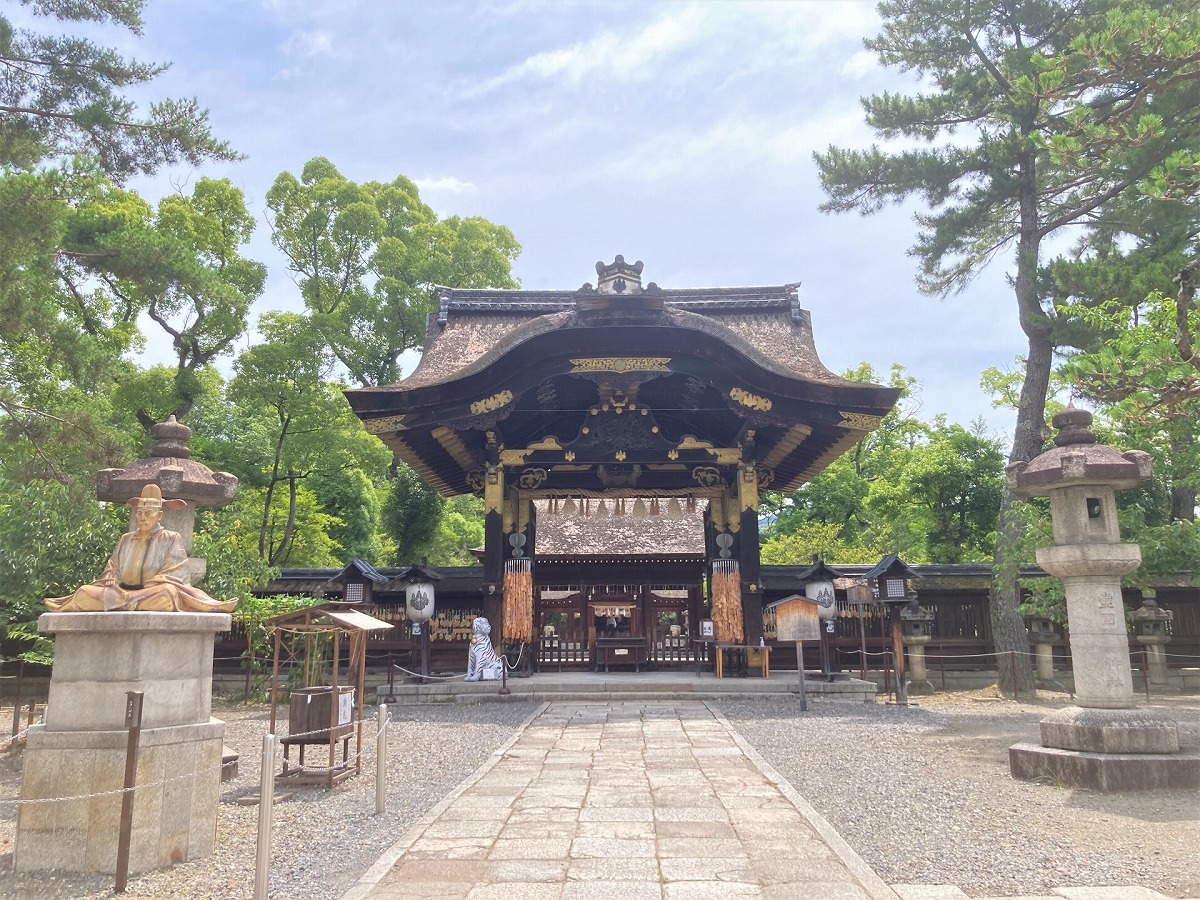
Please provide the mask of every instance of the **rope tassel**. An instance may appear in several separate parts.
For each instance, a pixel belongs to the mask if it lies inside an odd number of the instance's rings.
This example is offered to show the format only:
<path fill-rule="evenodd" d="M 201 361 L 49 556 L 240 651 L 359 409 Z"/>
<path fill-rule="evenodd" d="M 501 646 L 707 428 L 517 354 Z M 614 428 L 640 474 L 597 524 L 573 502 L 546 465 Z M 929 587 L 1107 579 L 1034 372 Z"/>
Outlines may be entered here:
<path fill-rule="evenodd" d="M 503 636 L 505 641 L 532 641 L 533 605 L 533 590 L 531 560 L 527 558 L 515 558 L 505 562 L 503 585 Z"/>
<path fill-rule="evenodd" d="M 744 640 L 744 634 L 740 582 L 740 568 L 737 560 L 713 560 L 712 569 L 712 614 L 715 637 L 718 641 L 726 641 L 741 644 Z"/>

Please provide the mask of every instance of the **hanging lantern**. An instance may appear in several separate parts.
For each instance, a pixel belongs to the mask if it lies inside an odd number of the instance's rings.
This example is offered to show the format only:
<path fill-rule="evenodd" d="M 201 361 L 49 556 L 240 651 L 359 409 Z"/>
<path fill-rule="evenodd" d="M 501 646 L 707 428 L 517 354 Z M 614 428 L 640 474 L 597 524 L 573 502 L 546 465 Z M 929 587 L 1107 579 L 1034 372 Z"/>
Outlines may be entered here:
<path fill-rule="evenodd" d="M 431 619 L 434 614 L 434 587 L 432 583 L 426 582 L 414 582 L 406 586 L 406 616 L 412 623 L 424 623 Z"/>
<path fill-rule="evenodd" d="M 683 509 L 677 497 L 671 497 L 668 503 L 666 514 L 668 518 L 675 519 L 681 518 L 684 514 Z"/>
<path fill-rule="evenodd" d="M 634 520 L 644 520 L 649 513 L 647 506 L 644 500 L 639 497 L 634 503 L 632 511 L 632 516 Z"/>
<path fill-rule="evenodd" d="M 562 509 L 562 513 L 567 516 L 574 516 L 579 513 L 579 509 L 575 502 L 574 498 L 568 497 Z"/>
<path fill-rule="evenodd" d="M 606 501 L 602 499 L 600 502 L 595 514 L 595 519 L 607 519 L 609 516 L 609 512 L 607 508 Z"/>
<path fill-rule="evenodd" d="M 823 619 L 829 619 L 836 616 L 836 607 L 834 585 L 832 581 L 824 580 L 806 582 L 804 587 L 805 597 L 812 601 L 816 604 L 819 617 Z"/>

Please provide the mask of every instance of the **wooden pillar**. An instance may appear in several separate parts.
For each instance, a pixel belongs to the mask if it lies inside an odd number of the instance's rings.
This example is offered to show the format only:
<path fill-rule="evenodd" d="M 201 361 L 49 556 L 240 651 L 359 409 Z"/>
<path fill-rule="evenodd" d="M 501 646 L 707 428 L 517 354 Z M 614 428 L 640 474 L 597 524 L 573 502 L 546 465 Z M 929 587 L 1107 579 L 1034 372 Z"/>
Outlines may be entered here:
<path fill-rule="evenodd" d="M 738 548 L 742 587 L 742 603 L 745 639 L 747 644 L 758 644 L 762 636 L 762 592 L 760 580 L 760 558 L 758 512 L 759 501 L 758 496 L 757 472 L 753 460 L 753 445 L 751 437 L 743 447 L 743 458 L 749 462 L 740 463 L 738 468 L 737 503 L 739 523 Z"/>
<path fill-rule="evenodd" d="M 484 615 L 491 623 L 492 633 L 497 641 L 503 632 L 502 623 L 503 570 L 506 543 L 503 529 L 504 489 L 504 471 L 498 460 L 498 448 L 494 440 L 489 440 L 489 461 L 485 475 L 484 494 L 484 524 L 483 595 Z"/>

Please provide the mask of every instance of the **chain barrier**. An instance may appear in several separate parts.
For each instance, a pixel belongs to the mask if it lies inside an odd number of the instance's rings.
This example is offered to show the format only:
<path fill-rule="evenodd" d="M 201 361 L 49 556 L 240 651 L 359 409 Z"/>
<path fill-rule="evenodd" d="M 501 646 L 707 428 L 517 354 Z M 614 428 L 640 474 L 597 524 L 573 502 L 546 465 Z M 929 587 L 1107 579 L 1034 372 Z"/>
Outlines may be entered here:
<path fill-rule="evenodd" d="M 67 802 L 110 796 L 115 796 L 148 788 L 158 787 L 181 780 L 202 777 L 215 771 L 219 772 L 226 766 L 223 762 L 215 768 L 173 776 L 156 781 L 140 783 L 131 788 L 119 788 L 101 792 L 61 797 L 32 799 L 8 798 L 0 798 L 0 804 L 28 805 Z M 305 766 L 293 765 L 288 769 L 310 772 L 327 772 L 355 762 L 363 754 L 357 750 L 340 766 Z M 287 735 L 280 740 L 325 734 L 329 733 L 329 728 L 322 728 Z M 341 724 L 337 727 L 356 726 L 371 720 L 364 717 Z M 23 737 L 30 729 L 26 729 L 17 737 Z M 388 721 L 387 726 L 395 723 Z"/>
<path fill-rule="evenodd" d="M 418 672 L 415 672 L 397 664 L 393 663 L 392 668 L 418 678 L 426 679 L 449 680 L 460 679 L 465 678 L 466 673 L 449 675 L 424 675 Z"/>

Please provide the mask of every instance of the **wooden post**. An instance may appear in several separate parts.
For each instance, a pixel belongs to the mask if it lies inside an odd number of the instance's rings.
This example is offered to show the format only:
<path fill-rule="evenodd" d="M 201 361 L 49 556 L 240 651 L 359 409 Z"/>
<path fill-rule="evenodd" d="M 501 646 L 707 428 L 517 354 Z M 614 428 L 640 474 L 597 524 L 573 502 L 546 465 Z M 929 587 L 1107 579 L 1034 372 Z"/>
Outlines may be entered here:
<path fill-rule="evenodd" d="M 115 893 L 124 893 L 127 887 L 134 801 L 134 793 L 144 694 L 139 691 L 128 691 L 127 696 L 125 727 L 129 729 L 126 756 L 117 850 Z"/>
<path fill-rule="evenodd" d="M 903 636 L 903 627 L 899 609 L 890 612 L 892 619 L 892 641 L 894 657 L 894 669 L 896 680 L 896 700 L 899 705 L 907 706 L 907 699 L 905 681 L 905 666 Z"/>
<path fill-rule="evenodd" d="M 797 664 L 799 676 L 800 700 L 800 707 L 802 712 L 806 712 L 808 708 L 806 690 L 806 680 L 803 657 L 803 647 L 801 641 L 796 641 Z"/>
<path fill-rule="evenodd" d="M 327 788 L 332 790 L 334 774 L 334 763 L 338 730 L 340 702 L 339 685 L 340 645 L 340 632 L 334 629 L 333 636 L 333 651 L 331 685 L 331 703 L 329 739 L 329 765 L 327 773 Z"/>
<path fill-rule="evenodd" d="M 273 800 L 275 753 L 275 734 L 269 733 L 263 736 L 262 756 L 260 774 L 259 806 L 254 893 L 254 900 L 267 900 L 269 885 L 269 874 L 273 817 Z"/>
<path fill-rule="evenodd" d="M 377 720 L 377 745 L 376 750 L 377 760 L 376 783 L 376 814 L 386 812 L 386 773 L 387 751 L 387 730 L 389 722 L 388 708 L 386 703 L 382 703 L 378 705 Z"/>
<path fill-rule="evenodd" d="M 16 685 L 16 690 L 14 702 L 14 712 L 12 730 L 12 737 L 15 738 L 19 732 L 24 667 L 25 661 L 22 659 L 18 661 L 18 669 Z"/>
<path fill-rule="evenodd" d="M 356 641 L 359 646 L 358 661 L 358 667 L 356 715 L 357 719 L 356 728 L 356 775 L 361 772 L 362 727 L 363 723 L 363 708 L 365 688 L 366 646 L 366 640 L 367 636 L 365 632 L 359 632 L 351 635 L 352 646 Z"/>
<path fill-rule="evenodd" d="M 274 735 L 276 729 L 276 718 L 279 662 L 281 645 L 281 630 L 276 628 L 274 637 L 273 652 L 273 660 L 271 686 L 271 710 L 269 732 Z"/>

